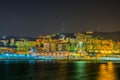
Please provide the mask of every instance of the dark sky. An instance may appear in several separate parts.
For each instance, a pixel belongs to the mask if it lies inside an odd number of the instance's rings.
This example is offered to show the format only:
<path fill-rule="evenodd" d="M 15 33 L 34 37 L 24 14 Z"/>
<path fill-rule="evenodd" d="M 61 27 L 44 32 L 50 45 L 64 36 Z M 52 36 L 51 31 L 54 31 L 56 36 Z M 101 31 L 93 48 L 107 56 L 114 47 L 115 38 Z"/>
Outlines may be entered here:
<path fill-rule="evenodd" d="M 22 35 L 27 36 L 33 36 L 44 35 L 54 33 L 62 32 L 62 28 L 64 25 L 64 32 L 80 32 L 89 30 L 106 32 L 117 31 L 119 31 L 120 29 L 120 2 L 117 1 L 119 0 L 36 0 L 38 1 L 32 0 L 17 0 L 13 1 L 9 0 L 2 0 L 4 1 L 0 1 L 0 36 L 4 36 L 3 35 L 7 36 L 9 35 L 18 36 Z"/>

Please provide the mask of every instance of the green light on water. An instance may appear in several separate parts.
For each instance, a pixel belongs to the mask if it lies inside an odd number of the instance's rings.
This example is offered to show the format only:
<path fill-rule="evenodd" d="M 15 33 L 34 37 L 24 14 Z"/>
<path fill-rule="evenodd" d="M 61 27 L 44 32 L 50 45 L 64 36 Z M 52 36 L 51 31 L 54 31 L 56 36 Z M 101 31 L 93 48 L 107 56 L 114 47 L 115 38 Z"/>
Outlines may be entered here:
<path fill-rule="evenodd" d="M 75 79 L 78 80 L 84 78 L 82 77 L 85 73 L 86 66 L 86 62 L 84 61 L 79 61 L 75 62 L 75 75 L 76 73 Z"/>

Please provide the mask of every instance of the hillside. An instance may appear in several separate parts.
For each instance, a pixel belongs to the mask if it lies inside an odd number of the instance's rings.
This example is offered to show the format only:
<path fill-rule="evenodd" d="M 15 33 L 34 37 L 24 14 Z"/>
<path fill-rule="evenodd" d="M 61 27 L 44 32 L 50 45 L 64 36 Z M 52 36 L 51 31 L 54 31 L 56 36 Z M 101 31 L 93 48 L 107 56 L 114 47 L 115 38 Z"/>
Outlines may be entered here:
<path fill-rule="evenodd" d="M 97 37 L 95 36 L 100 36 L 104 38 L 105 39 L 111 39 L 115 41 L 119 41 L 120 39 L 120 31 L 115 31 L 117 32 L 95 32 L 94 31 L 93 36 Z"/>

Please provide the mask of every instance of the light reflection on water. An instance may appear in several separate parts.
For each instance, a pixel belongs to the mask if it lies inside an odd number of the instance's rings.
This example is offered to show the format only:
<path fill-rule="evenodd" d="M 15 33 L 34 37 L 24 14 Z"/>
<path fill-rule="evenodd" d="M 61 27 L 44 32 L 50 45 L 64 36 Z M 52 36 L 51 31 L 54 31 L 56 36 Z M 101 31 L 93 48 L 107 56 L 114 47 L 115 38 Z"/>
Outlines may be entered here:
<path fill-rule="evenodd" d="M 119 73 L 120 75 L 119 69 L 120 71 L 120 64 L 115 64 L 111 62 L 106 63 L 102 63 L 81 61 L 74 62 L 60 61 L 41 61 L 37 62 L 33 61 L 23 61 L 17 62 L 11 61 L 13 62 L 7 61 L 0 61 L 0 80 L 120 80 Z"/>
<path fill-rule="evenodd" d="M 86 73 L 85 74 L 86 62 L 82 61 L 79 62 L 75 62 L 75 74 L 74 79 L 77 80 L 82 80 L 80 79 L 85 80 L 88 78 L 86 77 L 84 77 Z"/>
<path fill-rule="evenodd" d="M 113 63 L 111 62 L 106 63 L 108 64 L 100 64 L 100 68 L 98 74 L 98 80 L 116 80 L 116 76 L 115 67 Z"/>

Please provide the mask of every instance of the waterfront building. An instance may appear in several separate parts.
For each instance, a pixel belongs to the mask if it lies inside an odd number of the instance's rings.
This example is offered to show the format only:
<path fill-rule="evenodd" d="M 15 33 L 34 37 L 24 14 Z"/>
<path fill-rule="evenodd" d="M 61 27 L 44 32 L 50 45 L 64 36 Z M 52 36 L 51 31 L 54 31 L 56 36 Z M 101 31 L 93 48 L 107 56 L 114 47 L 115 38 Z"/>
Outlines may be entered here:
<path fill-rule="evenodd" d="M 80 55 L 84 53 L 84 54 L 88 53 L 89 54 L 93 53 L 94 54 L 109 55 L 113 53 L 120 53 L 120 41 L 116 42 L 110 39 L 106 39 L 100 38 L 93 36 L 92 35 L 93 32 L 88 32 L 85 34 L 78 33 L 74 34 L 74 37 L 70 37 L 69 35 L 69 37 L 65 36 L 65 35 L 59 38 L 58 36 L 56 39 L 54 34 L 54 38 L 52 37 L 53 35 L 41 36 L 34 41 L 35 40 L 24 39 L 26 38 L 21 38 L 18 40 L 14 40 L 16 39 L 11 38 L 10 42 L 10 46 L 7 46 L 8 43 L 8 40 L 0 40 L 1 44 L 6 45 L 6 46 L 1 46 L 0 49 L 1 50 L 7 51 L 24 54 L 37 53 L 39 53 L 41 56 L 44 52 L 44 56 L 45 55 L 49 55 L 50 54 L 45 54 L 46 53 L 51 53 L 52 55 L 56 55 L 56 54 L 58 55 L 56 56 L 61 55 L 63 55 L 55 52 L 66 52 L 73 53 L 80 54 Z M 55 54 L 52 54 L 53 53 Z"/>
<path fill-rule="evenodd" d="M 0 42 L 2 42 L 4 46 L 7 46 L 8 44 L 8 40 L 6 39 L 2 39 L 4 40 L 0 40 Z"/>
<path fill-rule="evenodd" d="M 15 44 L 15 40 L 16 39 L 12 38 L 10 40 L 10 46 L 14 46 Z"/>
<path fill-rule="evenodd" d="M 23 40 L 25 41 L 21 40 L 20 41 L 16 41 L 15 46 L 17 47 L 16 51 L 18 52 L 16 53 L 26 53 L 27 54 L 29 52 L 30 48 L 31 48 L 36 46 L 36 42 L 35 41 Z"/>
<path fill-rule="evenodd" d="M 50 45 L 51 44 L 47 43 L 42 44 L 44 45 L 44 50 L 45 52 L 49 52 L 50 50 Z"/>
<path fill-rule="evenodd" d="M 0 53 L 2 53 L 7 52 L 9 48 L 7 47 L 0 47 Z"/>

